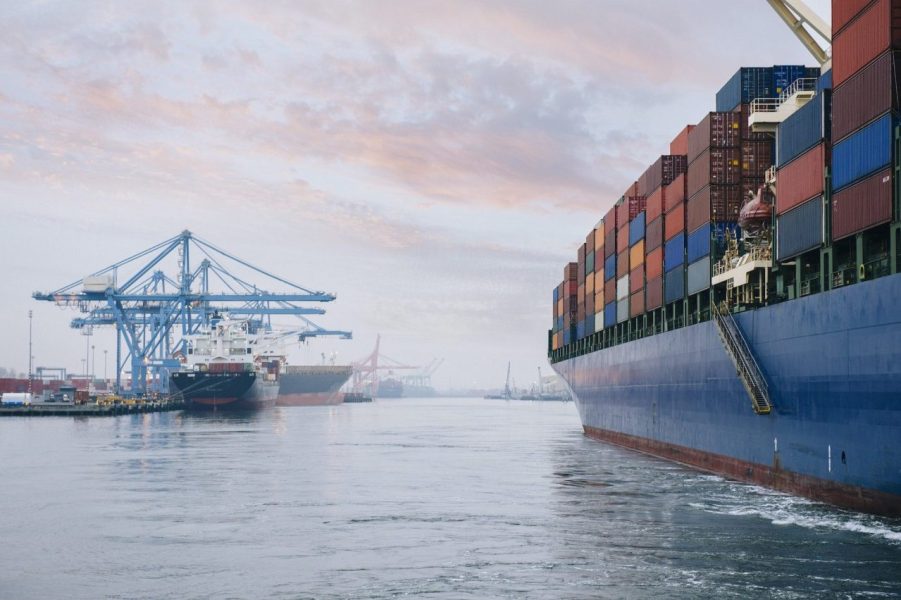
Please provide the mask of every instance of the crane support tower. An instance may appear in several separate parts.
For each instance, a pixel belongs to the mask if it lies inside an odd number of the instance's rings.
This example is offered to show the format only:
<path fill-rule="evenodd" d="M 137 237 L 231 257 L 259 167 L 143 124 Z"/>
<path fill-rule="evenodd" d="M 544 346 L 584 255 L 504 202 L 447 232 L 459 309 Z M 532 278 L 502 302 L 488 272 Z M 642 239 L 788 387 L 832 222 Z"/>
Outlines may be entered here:
<path fill-rule="evenodd" d="M 824 40 L 827 44 L 831 44 L 831 27 L 801 0 L 767 0 L 773 9 L 788 26 L 799 40 L 818 62 L 822 70 L 826 71 L 831 60 L 827 50 L 816 39 L 807 28 L 809 28 Z"/>
<path fill-rule="evenodd" d="M 100 326 L 114 326 L 116 330 L 116 391 L 124 395 L 143 395 L 147 392 L 168 392 L 169 372 L 182 366 L 179 357 L 185 355 L 186 337 L 208 327 L 212 316 L 226 313 L 246 320 L 251 333 L 271 330 L 272 315 L 288 315 L 300 320 L 294 329 L 299 341 L 318 336 L 338 336 L 349 340 L 352 332 L 323 329 L 310 320 L 306 315 L 325 314 L 325 309 L 310 307 L 309 303 L 327 303 L 337 299 L 334 294 L 311 290 L 250 264 L 185 230 L 179 234 L 50 293 L 34 292 L 33 299 L 78 308 L 84 316 L 71 320 L 71 328 L 84 329 Z M 131 379 L 127 389 L 123 389 L 121 376 L 130 362 Z M 264 285 L 250 283 L 249 278 L 262 278 Z M 279 292 L 269 290 L 281 287 Z"/>

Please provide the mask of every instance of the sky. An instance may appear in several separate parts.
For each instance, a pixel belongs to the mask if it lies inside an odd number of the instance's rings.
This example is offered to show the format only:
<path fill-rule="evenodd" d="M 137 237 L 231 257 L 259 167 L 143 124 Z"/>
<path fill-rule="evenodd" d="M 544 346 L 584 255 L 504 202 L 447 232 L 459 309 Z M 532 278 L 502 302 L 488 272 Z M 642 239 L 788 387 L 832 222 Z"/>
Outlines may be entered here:
<path fill-rule="evenodd" d="M 28 371 L 28 310 L 33 310 L 34 364 L 82 371 L 87 346 L 94 345 L 95 375 L 103 375 L 102 351 L 114 352 L 114 333 L 97 329 L 90 340 L 68 326 L 78 311 L 32 300 L 32 292 L 55 290 L 185 230 L 304 287 L 337 294 L 317 322 L 326 329 L 353 330 L 353 340 L 321 339 L 291 351 L 294 362 L 319 361 L 323 353 L 342 363 L 366 357 L 380 333 L 383 353 L 403 363 L 417 365 L 444 358 L 432 381 L 437 387 L 502 387 L 508 360 L 518 385 L 536 381 L 538 366 L 549 372 L 546 356 L 552 291 L 590 229 L 682 128 L 714 108 L 714 94 L 739 66 L 814 63 L 764 0 L 563 0 L 559 2 L 483 0 L 287 1 L 72 2 L 0 0 L 0 282 L 0 366 Z M 807 2 L 829 22 L 829 1 Z"/>

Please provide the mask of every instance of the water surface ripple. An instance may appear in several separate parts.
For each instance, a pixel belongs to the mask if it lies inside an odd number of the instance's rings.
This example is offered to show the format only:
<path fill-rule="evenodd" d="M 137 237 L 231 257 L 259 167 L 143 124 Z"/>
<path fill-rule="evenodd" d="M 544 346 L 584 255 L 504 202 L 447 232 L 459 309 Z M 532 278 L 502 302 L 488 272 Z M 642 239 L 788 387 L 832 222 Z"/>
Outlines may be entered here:
<path fill-rule="evenodd" d="M 284 408 L 234 417 L 174 413 L 79 420 L 66 418 L 0 420 L 0 598 L 478 598 L 791 598 L 901 597 L 901 522 L 856 514 L 701 473 L 584 438 L 573 404 L 490 401 L 478 399 L 407 399 L 334 407 Z"/>

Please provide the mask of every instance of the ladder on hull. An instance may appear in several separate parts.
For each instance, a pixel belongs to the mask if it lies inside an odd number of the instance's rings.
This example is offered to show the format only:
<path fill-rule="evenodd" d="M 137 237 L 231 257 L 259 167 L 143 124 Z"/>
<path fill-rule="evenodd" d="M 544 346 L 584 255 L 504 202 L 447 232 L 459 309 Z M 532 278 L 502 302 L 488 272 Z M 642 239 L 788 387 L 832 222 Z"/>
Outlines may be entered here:
<path fill-rule="evenodd" d="M 715 322 L 721 339 L 752 402 L 752 406 L 755 412 L 760 415 L 769 414 L 772 409 L 766 380 L 749 347 L 737 323 L 726 306 L 715 304 L 714 309 Z"/>

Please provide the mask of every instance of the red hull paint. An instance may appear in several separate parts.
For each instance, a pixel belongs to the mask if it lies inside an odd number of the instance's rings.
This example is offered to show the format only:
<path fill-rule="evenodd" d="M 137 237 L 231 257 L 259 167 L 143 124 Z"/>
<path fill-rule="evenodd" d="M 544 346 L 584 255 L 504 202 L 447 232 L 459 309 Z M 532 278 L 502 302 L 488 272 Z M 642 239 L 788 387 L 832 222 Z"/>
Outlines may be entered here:
<path fill-rule="evenodd" d="M 284 394 L 279 394 L 276 403 L 277 406 L 306 406 L 337 405 L 343 403 L 343 393 L 339 392 L 330 393 L 325 392 L 322 393 Z"/>
<path fill-rule="evenodd" d="M 585 435 L 598 440 L 611 443 L 740 481 L 751 483 L 860 511 L 890 516 L 901 516 L 901 496 L 828 481 L 813 477 L 785 471 L 780 468 L 778 456 L 774 456 L 773 465 L 754 464 L 729 457 L 690 448 L 626 434 L 584 426 Z"/>
<path fill-rule="evenodd" d="M 239 401 L 239 398 L 235 397 L 228 397 L 218 396 L 220 397 L 192 398 L 190 402 L 200 405 L 214 407 L 233 404 Z"/>

